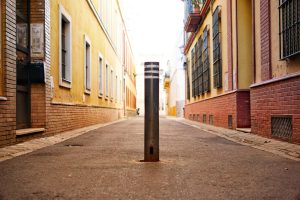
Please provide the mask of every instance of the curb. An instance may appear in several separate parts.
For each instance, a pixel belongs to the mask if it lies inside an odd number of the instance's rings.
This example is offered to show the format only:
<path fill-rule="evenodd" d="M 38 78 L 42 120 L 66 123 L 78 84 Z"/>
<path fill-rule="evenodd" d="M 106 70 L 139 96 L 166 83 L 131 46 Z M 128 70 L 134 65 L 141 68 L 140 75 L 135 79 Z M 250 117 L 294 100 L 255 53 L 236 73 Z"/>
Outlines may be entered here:
<path fill-rule="evenodd" d="M 284 142 L 273 139 L 265 138 L 261 136 L 248 133 L 241 132 L 213 126 L 205 124 L 201 124 L 198 122 L 191 121 L 183 118 L 177 118 L 167 117 L 167 118 L 178 122 L 187 125 L 218 136 L 224 138 L 228 140 L 242 145 L 247 146 L 267 152 L 286 158 L 296 161 L 300 162 L 300 145 Z"/>

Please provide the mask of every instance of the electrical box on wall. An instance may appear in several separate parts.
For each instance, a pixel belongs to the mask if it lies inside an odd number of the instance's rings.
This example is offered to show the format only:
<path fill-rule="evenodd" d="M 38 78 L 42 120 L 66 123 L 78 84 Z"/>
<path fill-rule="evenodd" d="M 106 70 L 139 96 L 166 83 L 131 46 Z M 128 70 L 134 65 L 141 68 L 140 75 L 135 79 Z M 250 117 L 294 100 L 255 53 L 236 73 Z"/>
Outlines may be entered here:
<path fill-rule="evenodd" d="M 45 83 L 45 76 L 44 69 L 44 65 L 41 61 L 41 63 L 31 63 L 30 66 L 29 75 L 31 84 L 32 83 Z"/>

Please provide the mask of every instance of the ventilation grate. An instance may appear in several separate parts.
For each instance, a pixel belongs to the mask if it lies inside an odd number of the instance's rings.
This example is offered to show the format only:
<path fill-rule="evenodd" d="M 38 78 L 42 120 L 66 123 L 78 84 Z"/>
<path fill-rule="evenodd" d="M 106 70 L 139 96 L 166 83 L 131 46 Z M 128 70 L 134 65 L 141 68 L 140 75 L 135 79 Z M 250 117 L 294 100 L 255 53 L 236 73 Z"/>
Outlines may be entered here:
<path fill-rule="evenodd" d="M 290 116 L 272 116 L 271 118 L 271 122 L 272 136 L 273 136 L 286 139 L 290 139 L 292 136 L 292 117 Z"/>
<path fill-rule="evenodd" d="M 213 115 L 209 115 L 209 124 L 211 125 L 215 124 L 214 123 Z"/>
<path fill-rule="evenodd" d="M 233 119 L 232 115 L 228 115 L 228 127 L 229 129 L 233 129 Z"/>

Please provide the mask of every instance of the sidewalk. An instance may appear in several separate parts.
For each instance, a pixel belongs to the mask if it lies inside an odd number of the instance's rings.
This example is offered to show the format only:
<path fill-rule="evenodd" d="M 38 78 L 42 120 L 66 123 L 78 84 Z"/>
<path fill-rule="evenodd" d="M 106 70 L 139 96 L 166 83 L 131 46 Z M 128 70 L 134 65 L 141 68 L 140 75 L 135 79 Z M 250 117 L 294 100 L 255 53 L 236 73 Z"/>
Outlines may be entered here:
<path fill-rule="evenodd" d="M 228 129 L 223 128 L 209 125 L 193 121 L 187 120 L 183 118 L 168 117 L 167 118 L 184 124 L 189 125 L 202 130 L 218 136 L 237 143 L 248 146 L 268 152 L 272 153 L 276 155 L 291 159 L 296 161 L 300 161 L 300 145 L 294 144 L 273 139 L 261 137 L 261 136 Z"/>
<path fill-rule="evenodd" d="M 21 143 L 14 145 L 9 146 L 2 148 L 0 148 L 0 162 L 22 155 L 32 152 L 39 149 L 59 143 L 64 141 L 84 134 L 90 131 L 103 127 L 117 123 L 122 121 L 126 119 L 121 119 L 116 121 L 108 123 L 94 125 L 78 129 L 60 133 L 53 136 L 35 139 Z"/>

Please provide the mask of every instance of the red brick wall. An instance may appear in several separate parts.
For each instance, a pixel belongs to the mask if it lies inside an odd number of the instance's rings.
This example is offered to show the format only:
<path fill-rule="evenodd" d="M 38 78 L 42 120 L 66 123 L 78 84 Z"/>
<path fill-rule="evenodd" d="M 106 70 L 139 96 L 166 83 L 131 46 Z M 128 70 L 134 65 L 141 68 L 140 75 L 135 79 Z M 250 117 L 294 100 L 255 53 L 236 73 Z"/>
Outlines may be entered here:
<path fill-rule="evenodd" d="M 252 132 L 266 137 L 271 137 L 271 115 L 292 115 L 293 125 L 293 134 L 291 142 L 300 143 L 300 76 L 281 81 L 273 82 L 269 84 L 258 86 L 251 88 L 251 116 Z"/>
<path fill-rule="evenodd" d="M 107 108 L 94 107 L 92 106 L 70 105 L 52 104 L 47 111 L 47 124 L 46 129 L 47 129 L 45 134 L 54 134 L 83 127 L 100 123 L 104 123 L 117 120 L 122 116 L 122 110 Z"/>
<path fill-rule="evenodd" d="M 260 3 L 260 15 L 261 35 L 261 74 L 262 82 L 271 78 L 271 44 L 270 25 L 270 0 L 261 0 Z"/>
<path fill-rule="evenodd" d="M 232 128 L 234 129 L 238 127 L 240 128 L 245 127 L 250 127 L 250 108 L 249 91 L 237 91 L 231 93 L 220 96 L 213 98 L 208 99 L 191 104 L 185 105 L 185 118 L 189 119 L 190 115 L 199 115 L 200 119 L 199 121 L 203 123 L 203 114 L 206 114 L 206 122 L 209 123 L 209 115 L 214 115 L 214 125 L 221 127 L 228 128 L 228 115 L 232 115 L 233 121 Z M 237 110 L 239 108 L 241 109 L 238 113 Z"/>
<path fill-rule="evenodd" d="M 251 127 L 250 110 L 250 92 L 248 91 L 240 91 L 238 92 L 237 93 L 237 120 L 238 128 L 247 128 Z"/>
<path fill-rule="evenodd" d="M 45 128 L 46 124 L 46 111 L 45 92 L 45 85 L 43 84 L 32 84 L 31 87 L 31 127 L 34 128 Z"/>
<path fill-rule="evenodd" d="M 16 4 L 15 0 L 1 0 L 1 13 L 2 21 L 1 19 L 2 33 L 2 57 L 3 61 L 2 65 L 4 73 L 4 95 L 7 99 L 7 101 L 0 101 L 0 146 L 11 144 L 15 142 L 16 116 L 16 56 L 16 35 L 14 30 L 16 30 L 16 18 L 15 14 Z"/>

